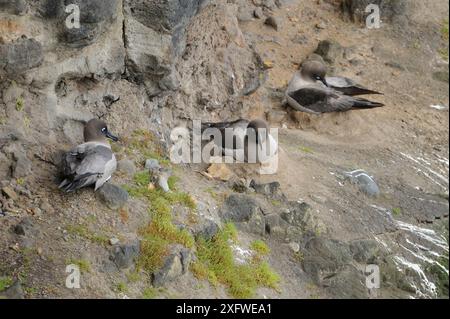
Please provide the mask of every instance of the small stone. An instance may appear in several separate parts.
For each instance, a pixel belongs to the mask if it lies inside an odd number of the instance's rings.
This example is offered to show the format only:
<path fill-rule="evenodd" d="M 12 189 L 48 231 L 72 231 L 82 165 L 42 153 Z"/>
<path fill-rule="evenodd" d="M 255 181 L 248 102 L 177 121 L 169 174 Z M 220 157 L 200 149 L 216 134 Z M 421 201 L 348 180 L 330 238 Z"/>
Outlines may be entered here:
<path fill-rule="evenodd" d="M 238 222 L 249 222 L 256 213 L 260 211 L 260 208 L 257 202 L 252 198 L 246 195 L 234 194 L 228 197 L 225 201 L 222 211 L 223 218 L 227 221 Z"/>
<path fill-rule="evenodd" d="M 256 192 L 257 193 L 267 196 L 273 196 L 278 194 L 280 187 L 281 186 L 279 182 L 275 182 L 264 184 L 258 184 L 256 181 L 252 180 L 250 187 L 252 187 Z"/>
<path fill-rule="evenodd" d="M 274 62 L 269 60 L 265 60 L 264 62 L 263 60 L 263 64 L 266 69 L 272 69 L 274 66 Z"/>
<path fill-rule="evenodd" d="M 131 267 L 134 263 L 135 259 L 139 256 L 140 248 L 140 244 L 137 240 L 137 242 L 131 244 L 121 245 L 115 245 L 111 254 L 110 258 L 116 265 L 120 269 L 127 269 Z"/>
<path fill-rule="evenodd" d="M 339 43 L 333 40 L 325 40 L 320 42 L 315 52 L 315 53 L 319 55 L 327 62 L 331 64 L 333 64 L 339 60 L 343 58 L 345 50 Z"/>
<path fill-rule="evenodd" d="M 278 31 L 280 23 L 279 22 L 277 18 L 273 16 L 271 16 L 267 18 L 264 23 L 269 26 Z"/>
<path fill-rule="evenodd" d="M 229 181 L 234 175 L 234 174 L 229 168 L 226 164 L 212 164 L 208 169 L 207 171 L 208 175 L 212 177 L 214 179 L 218 179 L 224 181 Z"/>
<path fill-rule="evenodd" d="M 40 209 L 44 212 L 49 215 L 54 214 L 54 209 L 49 203 L 46 199 L 42 201 L 40 205 Z"/>
<path fill-rule="evenodd" d="M 350 180 L 352 184 L 357 184 L 362 192 L 363 192 L 367 195 L 372 197 L 376 197 L 380 195 L 380 191 L 379 187 L 372 177 L 366 172 L 363 170 L 356 170 L 354 171 L 345 173 L 345 177 Z"/>
<path fill-rule="evenodd" d="M 165 260 L 163 267 L 152 275 L 153 283 L 154 287 L 159 287 L 163 286 L 167 283 L 173 281 L 186 273 L 192 260 L 192 253 L 190 250 L 178 245 L 171 247 L 171 252 Z"/>
<path fill-rule="evenodd" d="M 310 198 L 315 202 L 319 204 L 325 204 L 327 200 L 327 199 L 318 195 L 313 194 L 309 196 L 311 197 Z"/>
<path fill-rule="evenodd" d="M 254 15 L 255 18 L 260 19 L 264 18 L 264 13 L 261 7 L 257 7 L 254 11 L 253 15 Z"/>
<path fill-rule="evenodd" d="M 32 235 L 33 230 L 34 226 L 33 222 L 30 218 L 26 217 L 21 221 L 21 222 L 14 227 L 14 232 L 18 235 L 27 237 L 31 235 Z"/>
<path fill-rule="evenodd" d="M 120 241 L 119 239 L 115 238 L 111 238 L 109 241 L 110 245 L 113 246 L 117 245 Z"/>
<path fill-rule="evenodd" d="M 3 292 L 0 293 L 0 299 L 4 298 L 9 299 L 25 299 L 24 292 L 22 288 L 21 283 L 18 281 L 15 282 L 15 283 L 8 288 Z"/>
<path fill-rule="evenodd" d="M 129 198 L 128 192 L 118 186 L 108 183 L 104 184 L 97 192 L 98 196 L 109 208 L 113 210 L 117 210 L 124 207 L 127 202 Z"/>
<path fill-rule="evenodd" d="M 7 186 L 6 186 L 2 188 L 2 193 L 7 196 L 7 198 L 14 200 L 14 201 L 18 199 L 18 195 L 17 194 L 11 187 Z"/>
<path fill-rule="evenodd" d="M 325 22 L 321 22 L 317 24 L 316 23 L 316 28 L 320 30 L 326 29 L 327 28 L 327 24 Z"/>
<path fill-rule="evenodd" d="M 136 172 L 136 167 L 133 161 L 126 159 L 124 159 L 118 162 L 118 169 L 119 171 L 124 173 L 129 176 L 134 176 Z"/>
<path fill-rule="evenodd" d="M 159 169 L 161 167 L 158 160 L 154 159 L 147 159 L 145 164 L 145 168 L 152 171 L 152 170 Z"/>
<path fill-rule="evenodd" d="M 290 249 L 295 253 L 299 253 L 300 251 L 300 246 L 299 244 L 295 242 L 291 242 L 289 245 Z"/>

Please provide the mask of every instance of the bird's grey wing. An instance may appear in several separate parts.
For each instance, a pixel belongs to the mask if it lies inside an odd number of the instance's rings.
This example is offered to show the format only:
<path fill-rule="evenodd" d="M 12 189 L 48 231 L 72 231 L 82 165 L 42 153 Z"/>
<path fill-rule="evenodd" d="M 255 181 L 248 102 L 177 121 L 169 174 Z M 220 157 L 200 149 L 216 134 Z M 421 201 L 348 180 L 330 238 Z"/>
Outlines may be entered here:
<path fill-rule="evenodd" d="M 107 146 L 89 143 L 78 146 L 66 154 L 64 166 L 64 179 L 60 185 L 59 188 L 67 192 L 71 192 L 84 187 L 96 183 L 99 179 L 104 178 L 106 168 L 109 161 L 114 158 L 112 151 Z"/>
<path fill-rule="evenodd" d="M 382 94 L 378 92 L 368 89 L 365 87 L 356 83 L 356 82 L 348 78 L 342 77 L 326 77 L 326 80 L 330 88 L 338 91 L 346 95 L 353 96 L 363 95 L 370 94 Z"/>
<path fill-rule="evenodd" d="M 102 175 L 105 171 L 106 164 L 113 159 L 113 155 L 112 150 L 105 146 L 99 145 L 86 149 L 83 160 L 79 164 L 76 169 L 76 175 L 79 177 L 85 175 Z"/>
<path fill-rule="evenodd" d="M 233 131 L 241 135 L 240 132 L 246 129 L 248 125 L 248 120 L 240 119 L 235 121 L 214 123 L 202 123 L 202 134 L 206 132 L 208 135 L 208 130 L 211 130 L 212 133 L 214 129 L 219 130 L 222 138 L 221 142 L 222 144 L 217 146 L 223 148 L 232 149 L 236 149 L 239 145 L 239 138 L 232 138 Z"/>
<path fill-rule="evenodd" d="M 291 106 L 298 110 L 315 114 L 321 114 L 319 113 L 329 112 L 329 101 L 330 97 L 334 96 L 338 97 L 332 91 L 324 88 L 312 87 L 305 87 L 295 91 L 287 94 L 288 101 Z"/>
<path fill-rule="evenodd" d="M 88 148 L 86 144 L 81 144 L 83 145 L 79 145 L 68 152 L 65 155 L 62 162 L 62 171 L 64 176 L 69 176 L 75 174 L 77 168 L 87 155 L 87 150 Z"/>

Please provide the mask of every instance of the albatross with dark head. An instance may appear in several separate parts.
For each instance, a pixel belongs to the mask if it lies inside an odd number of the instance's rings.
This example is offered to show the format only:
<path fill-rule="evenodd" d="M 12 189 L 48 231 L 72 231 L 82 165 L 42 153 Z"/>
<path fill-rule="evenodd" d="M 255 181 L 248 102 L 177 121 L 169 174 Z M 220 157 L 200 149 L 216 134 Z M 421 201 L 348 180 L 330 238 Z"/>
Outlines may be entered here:
<path fill-rule="evenodd" d="M 327 68 L 324 62 L 316 58 L 305 60 L 300 70 L 296 72 L 289 84 L 286 93 L 286 100 L 290 106 L 299 111 L 316 114 L 348 111 L 354 109 L 370 109 L 384 106 L 382 103 L 374 102 L 354 96 L 366 94 L 380 94 L 377 92 L 368 90 L 349 79 L 340 77 L 327 77 Z"/>
<path fill-rule="evenodd" d="M 235 158 L 238 162 L 253 163 L 263 163 L 272 159 L 278 153 L 278 144 L 274 138 L 270 133 L 270 129 L 268 125 L 264 120 L 258 119 L 250 121 L 242 119 L 230 122 L 210 123 L 204 123 L 202 126 L 202 134 L 206 132 L 209 136 L 208 130 L 218 130 L 222 136 L 220 141 L 214 140 L 215 144 L 221 149 L 224 155 Z M 210 131 L 212 137 L 214 131 Z"/>
<path fill-rule="evenodd" d="M 65 154 L 62 164 L 62 174 L 64 179 L 58 187 L 66 192 L 72 192 L 85 187 L 95 185 L 95 191 L 110 179 L 117 167 L 117 163 L 116 158 L 112 151 L 107 139 L 118 141 L 117 137 L 111 134 L 105 122 L 97 119 L 93 119 L 86 124 L 84 130 L 84 137 L 85 143 L 79 145 Z"/>

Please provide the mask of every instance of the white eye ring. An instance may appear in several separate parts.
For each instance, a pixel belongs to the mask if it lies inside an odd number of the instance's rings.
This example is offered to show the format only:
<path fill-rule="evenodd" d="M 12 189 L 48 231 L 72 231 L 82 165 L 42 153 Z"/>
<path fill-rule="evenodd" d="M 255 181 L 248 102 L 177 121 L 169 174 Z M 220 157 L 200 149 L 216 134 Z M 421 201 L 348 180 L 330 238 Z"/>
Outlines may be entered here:
<path fill-rule="evenodd" d="M 102 128 L 101 132 L 102 131 L 104 133 L 108 130 L 106 128 Z"/>

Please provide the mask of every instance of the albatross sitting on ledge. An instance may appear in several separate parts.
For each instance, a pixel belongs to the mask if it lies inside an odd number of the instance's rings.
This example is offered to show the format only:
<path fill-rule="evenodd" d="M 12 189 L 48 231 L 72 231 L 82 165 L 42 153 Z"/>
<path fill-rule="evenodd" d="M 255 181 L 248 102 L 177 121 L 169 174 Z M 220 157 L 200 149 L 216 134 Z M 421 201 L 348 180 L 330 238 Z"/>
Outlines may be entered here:
<path fill-rule="evenodd" d="M 278 152 L 278 144 L 274 137 L 270 134 L 270 129 L 268 125 L 264 120 L 258 119 L 250 121 L 243 119 L 230 122 L 210 123 L 202 123 L 202 135 L 216 136 L 214 130 L 220 132 L 220 139 L 213 140 L 217 147 L 222 151 L 223 155 L 235 158 L 239 162 L 256 164 L 257 163 L 261 164 L 270 161 Z"/>
<path fill-rule="evenodd" d="M 112 151 L 107 139 L 118 141 L 118 138 L 110 133 L 105 122 L 97 119 L 93 119 L 86 124 L 84 130 L 84 137 L 85 143 L 79 145 L 64 155 L 62 163 L 62 172 L 64 179 L 58 188 L 66 192 L 73 192 L 77 190 L 88 186 L 95 185 L 95 191 L 99 189 L 105 183 L 110 179 L 117 167 L 117 163 L 116 158 Z"/>
<path fill-rule="evenodd" d="M 301 68 L 294 76 L 289 84 L 286 94 L 287 103 L 296 110 L 314 114 L 318 114 L 336 112 L 342 112 L 357 109 L 369 109 L 385 106 L 382 103 L 374 102 L 354 96 L 365 94 L 380 94 L 380 93 L 366 89 L 358 85 L 351 80 L 344 78 L 336 77 L 326 78 L 327 69 L 325 64 L 318 59 L 309 59 L 303 63 Z"/>

